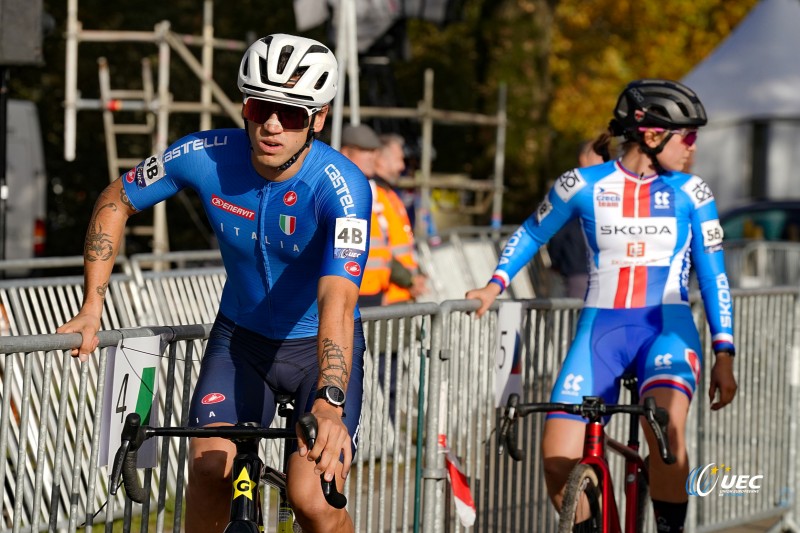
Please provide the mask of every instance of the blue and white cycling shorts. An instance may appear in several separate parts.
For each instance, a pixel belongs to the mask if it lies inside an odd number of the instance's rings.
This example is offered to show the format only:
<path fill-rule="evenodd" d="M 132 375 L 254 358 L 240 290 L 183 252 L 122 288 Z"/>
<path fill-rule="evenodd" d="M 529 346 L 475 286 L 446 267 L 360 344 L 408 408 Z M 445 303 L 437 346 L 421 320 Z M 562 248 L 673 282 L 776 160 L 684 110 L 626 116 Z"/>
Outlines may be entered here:
<path fill-rule="evenodd" d="M 303 413 L 310 411 L 314 403 L 318 380 L 317 337 L 296 339 L 273 340 L 239 326 L 222 314 L 218 314 L 210 334 L 191 402 L 189 414 L 190 426 L 200 427 L 215 423 L 257 422 L 266 427 L 272 423 L 277 407 L 275 399 L 276 393 L 293 395 L 295 406 L 294 414 L 287 427 L 292 427 Z M 352 365 L 346 396 L 344 422 L 351 437 L 353 455 L 356 451 L 363 393 L 363 356 L 366 348 L 361 321 L 355 320 Z"/>
<path fill-rule="evenodd" d="M 640 397 L 644 397 L 648 391 L 658 388 L 670 388 L 684 393 L 691 400 L 699 380 L 702 352 L 699 338 L 689 305 L 662 305 L 649 307 L 626 309 L 585 308 L 581 313 L 576 334 L 551 394 L 551 402 L 579 404 L 585 396 L 601 396 L 606 403 L 618 403 L 621 377 L 625 372 L 637 375 Z M 551 413 L 548 418 L 567 418 L 586 421 L 581 417 L 564 413 Z"/>

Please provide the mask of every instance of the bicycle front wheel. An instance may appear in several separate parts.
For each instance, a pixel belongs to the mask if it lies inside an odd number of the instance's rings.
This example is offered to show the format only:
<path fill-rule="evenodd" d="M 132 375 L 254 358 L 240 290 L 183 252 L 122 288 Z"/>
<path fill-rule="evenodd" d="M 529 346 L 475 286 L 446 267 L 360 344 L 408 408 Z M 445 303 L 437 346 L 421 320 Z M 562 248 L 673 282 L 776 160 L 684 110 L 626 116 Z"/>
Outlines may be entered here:
<path fill-rule="evenodd" d="M 579 510 L 582 506 L 589 511 L 589 520 L 592 525 L 592 531 L 598 533 L 602 532 L 602 501 L 599 483 L 596 472 L 590 465 L 577 464 L 570 473 L 566 486 L 560 516 L 558 533 L 572 533 Z"/>

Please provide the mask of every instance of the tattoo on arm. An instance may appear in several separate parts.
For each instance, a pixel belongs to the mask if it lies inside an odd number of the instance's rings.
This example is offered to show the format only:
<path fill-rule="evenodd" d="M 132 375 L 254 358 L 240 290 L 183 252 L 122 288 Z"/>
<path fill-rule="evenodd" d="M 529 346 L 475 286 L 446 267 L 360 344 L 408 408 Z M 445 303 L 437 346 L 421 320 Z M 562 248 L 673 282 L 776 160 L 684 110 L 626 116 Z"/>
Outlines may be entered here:
<path fill-rule="evenodd" d="M 104 283 L 104 284 L 97 287 L 96 288 L 96 292 L 101 298 L 105 298 L 106 293 L 108 288 L 108 283 Z"/>
<path fill-rule="evenodd" d="M 333 340 L 326 338 L 322 340 L 322 358 L 320 372 L 322 379 L 322 383 L 326 385 L 335 385 L 345 390 L 349 381 L 349 373 L 343 351 Z"/>
<path fill-rule="evenodd" d="M 113 212 L 118 210 L 116 203 L 108 203 L 97 208 L 90 223 L 86 238 L 84 257 L 87 261 L 93 262 L 98 260 L 105 261 L 109 260 L 113 254 L 113 241 L 110 234 L 104 232 L 97 220 L 99 213 L 104 209 L 111 209 Z"/>
<path fill-rule="evenodd" d="M 136 209 L 130 201 L 126 192 L 125 189 L 124 185 L 120 184 L 120 199 L 124 205 L 128 206 L 131 210 L 136 211 Z"/>

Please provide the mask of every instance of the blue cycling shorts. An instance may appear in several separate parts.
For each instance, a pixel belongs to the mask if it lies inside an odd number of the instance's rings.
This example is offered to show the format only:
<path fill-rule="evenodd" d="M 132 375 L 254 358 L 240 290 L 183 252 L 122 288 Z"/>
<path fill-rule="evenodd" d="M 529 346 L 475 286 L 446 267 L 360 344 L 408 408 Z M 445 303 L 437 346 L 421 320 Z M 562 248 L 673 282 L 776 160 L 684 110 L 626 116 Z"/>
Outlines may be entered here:
<path fill-rule="evenodd" d="M 200 373 L 192 397 L 189 414 L 190 426 L 199 427 L 215 423 L 257 422 L 265 427 L 271 424 L 276 412 L 275 394 L 292 394 L 296 409 L 288 427 L 292 427 L 303 413 L 310 411 L 314 403 L 318 380 L 317 337 L 282 340 L 270 339 L 237 325 L 222 314 L 218 314 L 211 332 L 201 364 Z M 363 356 L 366 348 L 361 321 L 355 320 L 352 366 L 346 396 L 344 422 L 351 437 L 354 455 L 356 450 L 361 411 L 363 388 Z"/>
<path fill-rule="evenodd" d="M 585 308 L 581 313 L 575 337 L 560 372 L 551 395 L 551 402 L 576 404 L 582 401 L 583 396 L 601 396 L 606 403 L 618 403 L 621 377 L 625 372 L 637 375 L 640 397 L 656 388 L 671 388 L 684 393 L 691 400 L 699 379 L 702 353 L 698 333 L 689 307 L 685 305 L 662 305 L 650 307 L 629 309 L 609 309 Z M 551 413 L 548 418 L 569 418 L 585 421 L 581 417 L 564 413 Z"/>

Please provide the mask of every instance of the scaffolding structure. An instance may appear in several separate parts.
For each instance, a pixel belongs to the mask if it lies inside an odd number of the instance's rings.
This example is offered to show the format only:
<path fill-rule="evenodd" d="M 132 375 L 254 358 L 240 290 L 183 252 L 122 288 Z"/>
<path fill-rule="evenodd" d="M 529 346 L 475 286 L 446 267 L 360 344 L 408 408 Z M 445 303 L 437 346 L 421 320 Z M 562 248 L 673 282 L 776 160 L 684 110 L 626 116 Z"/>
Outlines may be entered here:
<path fill-rule="evenodd" d="M 240 104 L 233 102 L 213 79 L 213 57 L 216 50 L 242 52 L 249 46 L 246 42 L 214 37 L 213 0 L 204 0 L 202 36 L 178 34 L 172 31 L 168 20 L 157 23 L 152 31 L 112 31 L 84 29 L 78 18 L 78 0 L 68 0 L 68 19 L 67 23 L 64 156 L 67 161 L 75 160 L 77 112 L 87 110 L 102 111 L 110 181 L 140 161 L 120 154 L 116 136 L 126 134 L 150 135 L 153 154 L 167 149 L 170 113 L 198 113 L 200 118 L 200 130 L 211 129 L 211 115 L 224 115 L 239 123 L 241 119 Z M 342 0 L 337 11 L 339 26 L 336 55 L 339 63 L 340 88 L 349 79 L 349 106 L 344 106 L 345 94 L 341 90 L 332 104 L 332 146 L 339 148 L 344 116 L 354 125 L 367 118 L 392 118 L 419 121 L 422 134 L 419 173 L 410 184 L 419 190 L 421 202 L 417 223 L 421 234 L 427 234 L 425 214 L 429 211 L 432 188 L 451 188 L 481 192 L 478 203 L 471 212 L 488 209 L 487 197 L 492 203 L 491 227 L 499 229 L 502 223 L 503 174 L 506 137 L 506 90 L 501 85 L 496 115 L 435 109 L 433 105 L 434 77 L 431 69 L 425 72 L 423 99 L 416 108 L 368 107 L 359 106 L 358 61 L 356 45 L 355 0 Z M 477 125 L 497 128 L 493 178 L 489 180 L 467 180 L 433 176 L 431 171 L 433 127 L 435 123 L 446 125 Z M 78 45 L 85 42 L 122 43 L 153 43 L 158 49 L 157 77 L 154 84 L 149 60 L 142 60 L 142 89 L 111 89 L 109 66 L 105 58 L 98 58 L 100 99 L 82 99 L 78 86 Z M 174 52 L 197 78 L 201 88 L 199 102 L 174 101 L 170 89 L 170 65 Z M 153 253 L 169 252 L 166 210 L 163 201 L 154 207 L 153 226 L 132 229 L 133 233 L 153 235 Z M 122 111 L 143 111 L 147 117 L 142 124 L 119 124 L 114 115 Z M 189 47 L 200 47 L 202 56 L 199 61 Z"/>

